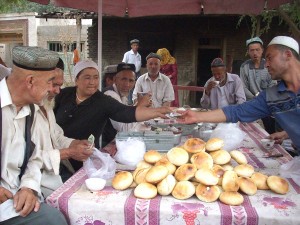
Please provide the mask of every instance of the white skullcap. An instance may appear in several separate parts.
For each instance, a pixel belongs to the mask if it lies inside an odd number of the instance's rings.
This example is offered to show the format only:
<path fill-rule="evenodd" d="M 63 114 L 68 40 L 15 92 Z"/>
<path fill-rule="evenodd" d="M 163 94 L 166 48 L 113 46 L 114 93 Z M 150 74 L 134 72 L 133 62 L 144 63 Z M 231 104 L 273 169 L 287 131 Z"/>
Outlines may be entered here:
<path fill-rule="evenodd" d="M 296 52 L 299 56 L 299 46 L 298 42 L 294 39 L 290 37 L 286 36 L 276 36 L 278 37 L 274 37 L 268 45 L 268 46 L 276 44 L 281 45 L 287 46 L 288 47 L 296 51 Z"/>
<path fill-rule="evenodd" d="M 82 60 L 84 61 L 80 61 L 77 63 L 76 64 L 73 69 L 73 74 L 74 78 L 77 78 L 78 74 L 83 70 L 87 68 L 95 68 L 99 73 L 99 69 L 98 66 L 94 61 L 88 60 Z"/>

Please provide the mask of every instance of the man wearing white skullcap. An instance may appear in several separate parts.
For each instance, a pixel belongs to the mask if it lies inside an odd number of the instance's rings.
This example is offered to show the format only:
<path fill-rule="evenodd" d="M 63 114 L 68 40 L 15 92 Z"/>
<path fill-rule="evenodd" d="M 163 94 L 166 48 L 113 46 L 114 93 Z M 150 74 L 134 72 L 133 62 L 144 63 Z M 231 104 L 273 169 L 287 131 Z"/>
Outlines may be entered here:
<path fill-rule="evenodd" d="M 221 122 L 251 122 L 267 116 L 273 116 L 278 123 L 284 130 L 289 137 L 293 142 L 299 155 L 300 151 L 300 123 L 297 121 L 300 121 L 300 70 L 299 45 L 296 40 L 285 36 L 278 36 L 273 39 L 268 46 L 266 52 L 266 66 L 273 80 L 280 80 L 277 85 L 271 87 L 259 93 L 257 97 L 252 100 L 239 105 L 228 106 L 221 109 L 215 110 L 208 112 L 197 112 L 189 111 L 183 115 L 186 123 L 207 122 L 212 122 L 216 123 Z M 271 134 L 270 138 L 275 138 Z"/>

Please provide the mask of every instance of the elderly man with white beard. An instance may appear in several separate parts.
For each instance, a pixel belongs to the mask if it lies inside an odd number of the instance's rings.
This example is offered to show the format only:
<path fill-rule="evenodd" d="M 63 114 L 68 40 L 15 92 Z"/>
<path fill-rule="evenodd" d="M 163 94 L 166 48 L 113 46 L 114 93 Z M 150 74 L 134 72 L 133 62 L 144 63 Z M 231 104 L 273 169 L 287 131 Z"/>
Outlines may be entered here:
<path fill-rule="evenodd" d="M 72 158 L 82 161 L 86 160 L 92 153 L 92 151 L 86 151 L 90 146 L 87 140 L 77 140 L 70 138 L 64 136 L 64 132 L 57 123 L 53 112 L 54 98 L 59 92 L 64 80 L 63 75 L 64 66 L 63 62 L 60 58 L 55 71 L 56 74 L 53 83 L 52 89 L 44 100 L 43 106 L 36 106 L 36 115 L 33 124 L 38 123 L 40 126 L 33 126 L 32 134 L 32 139 L 40 149 L 43 149 L 43 159 L 44 161 L 42 173 L 41 187 L 44 197 L 46 197 L 63 184 L 63 180 L 59 174 L 60 164 L 61 163 L 70 170 L 70 174 L 75 172 L 67 159 Z"/>

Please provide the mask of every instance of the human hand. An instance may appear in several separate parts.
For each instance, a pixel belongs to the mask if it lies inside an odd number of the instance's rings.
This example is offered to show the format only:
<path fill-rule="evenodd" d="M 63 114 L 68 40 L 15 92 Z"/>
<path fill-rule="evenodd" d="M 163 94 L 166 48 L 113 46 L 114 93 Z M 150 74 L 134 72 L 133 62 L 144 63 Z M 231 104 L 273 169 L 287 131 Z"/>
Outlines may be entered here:
<path fill-rule="evenodd" d="M 198 116 L 199 112 L 196 112 L 191 110 L 188 110 L 184 111 L 176 111 L 181 114 L 181 116 L 178 120 L 177 118 L 177 122 L 186 124 L 190 124 L 199 122 L 198 120 Z"/>
<path fill-rule="evenodd" d="M 289 138 L 287 133 L 285 132 L 287 131 L 283 131 L 279 132 L 276 132 L 272 134 L 269 135 L 271 136 L 267 137 L 273 140 L 275 140 L 275 144 L 281 144 L 283 141 L 284 140 L 288 138 Z"/>
<path fill-rule="evenodd" d="M 71 158 L 80 161 L 85 161 L 93 152 L 93 145 L 91 149 L 91 147 L 89 142 L 87 141 L 89 140 L 76 140 L 76 142 L 73 141 L 70 145 L 68 149 L 69 153 L 69 158 Z"/>
<path fill-rule="evenodd" d="M 170 118 L 165 115 L 172 112 L 172 109 L 170 107 L 166 107 L 164 105 L 163 107 L 155 108 L 150 109 L 155 111 L 155 117 L 160 117 L 164 119 L 166 119 Z"/>
<path fill-rule="evenodd" d="M 209 96 L 212 89 L 217 86 L 217 83 L 214 81 L 210 81 L 206 87 L 205 88 L 205 94 Z"/>
<path fill-rule="evenodd" d="M 34 210 L 34 212 L 37 212 L 38 211 L 40 207 L 40 203 L 38 200 L 37 194 L 36 194 L 34 190 L 24 187 L 17 192 L 13 198 L 14 203 L 14 207 L 17 213 L 18 211 L 20 215 L 20 216 L 25 217 Z"/>
<path fill-rule="evenodd" d="M 142 95 L 138 94 L 138 99 L 137 106 L 141 106 L 148 107 L 152 106 L 152 95 L 149 93 Z"/>
<path fill-rule="evenodd" d="M 3 187 L 0 187 L 0 204 L 1 204 L 7 200 L 10 199 L 14 198 L 13 197 L 13 195 L 10 191 Z"/>

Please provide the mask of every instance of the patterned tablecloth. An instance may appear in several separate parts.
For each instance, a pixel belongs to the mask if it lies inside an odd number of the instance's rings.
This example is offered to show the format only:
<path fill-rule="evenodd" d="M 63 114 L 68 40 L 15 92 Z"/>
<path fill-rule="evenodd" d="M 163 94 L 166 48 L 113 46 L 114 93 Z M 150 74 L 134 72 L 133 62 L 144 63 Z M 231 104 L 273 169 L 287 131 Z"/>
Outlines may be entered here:
<path fill-rule="evenodd" d="M 263 224 L 272 225 L 300 224 L 300 188 L 292 179 L 288 179 L 290 186 L 290 191 L 285 195 L 276 194 L 268 190 L 264 191 L 260 190 L 253 196 L 244 195 L 244 203 L 239 206 L 232 206 L 226 205 L 218 201 L 211 203 L 205 203 L 198 200 L 195 196 L 186 200 L 178 200 L 170 196 L 165 197 L 159 196 L 150 200 L 136 199 L 133 194 L 133 189 L 122 191 L 115 190 L 109 184 L 101 191 L 92 193 L 88 191 L 84 183 L 87 176 L 82 168 L 62 186 L 46 199 L 47 203 L 61 210 L 68 220 L 70 224 L 77 225 L 123 224 L 130 225 L 136 224 L 140 225 L 177 224 L 206 224 L 210 225 L 219 224 L 224 225 L 235 224 L 240 225 L 244 224 L 251 225 Z M 280 165 L 285 163 L 292 159 L 280 145 L 275 145 L 274 150 L 279 153 L 283 153 L 284 157 L 276 158 L 261 158 L 266 151 L 258 141 L 262 138 L 268 135 L 260 126 L 255 123 L 245 124 L 240 124 L 240 128 L 246 132 L 247 136 L 243 141 L 239 149 L 245 153 L 250 164 L 254 166 L 256 171 L 260 171 L 268 175 L 278 175 Z M 114 154 L 115 149 L 112 143 L 103 150 Z"/>

